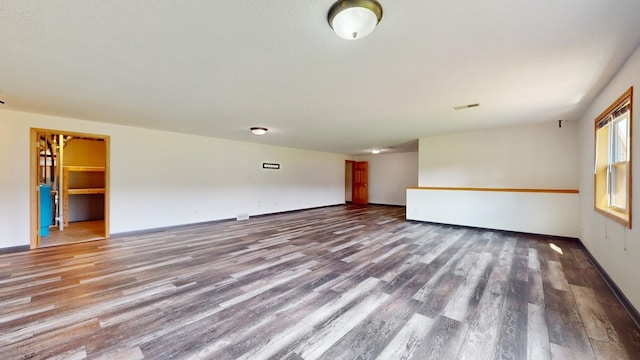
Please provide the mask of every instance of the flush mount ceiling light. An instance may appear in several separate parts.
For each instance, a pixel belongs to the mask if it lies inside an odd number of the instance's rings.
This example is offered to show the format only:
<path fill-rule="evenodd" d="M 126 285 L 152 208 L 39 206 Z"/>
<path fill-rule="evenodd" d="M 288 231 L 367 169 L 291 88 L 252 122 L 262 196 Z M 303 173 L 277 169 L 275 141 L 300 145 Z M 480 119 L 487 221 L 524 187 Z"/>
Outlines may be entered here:
<path fill-rule="evenodd" d="M 382 17 L 382 6 L 377 0 L 343 0 L 335 3 L 330 9 L 328 15 L 328 22 L 337 35 L 345 39 L 350 40 L 360 39 L 369 35 L 380 21 Z"/>
<path fill-rule="evenodd" d="M 371 153 L 374 154 L 379 154 L 381 151 L 381 149 L 377 148 L 373 148 L 375 149 L 371 149 Z"/>
<path fill-rule="evenodd" d="M 253 134 L 256 135 L 265 135 L 268 130 L 267 128 L 261 127 L 251 127 L 250 129 Z"/>

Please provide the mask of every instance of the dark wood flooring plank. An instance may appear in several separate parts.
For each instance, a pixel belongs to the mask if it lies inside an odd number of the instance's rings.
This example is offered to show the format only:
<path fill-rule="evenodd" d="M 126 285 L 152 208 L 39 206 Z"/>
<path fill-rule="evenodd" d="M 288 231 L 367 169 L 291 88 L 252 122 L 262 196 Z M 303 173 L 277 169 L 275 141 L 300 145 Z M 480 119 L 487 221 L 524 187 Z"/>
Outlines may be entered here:
<path fill-rule="evenodd" d="M 512 272 L 513 276 L 508 283 L 506 289 L 505 301 L 502 318 L 499 326 L 494 359 L 526 359 L 527 349 L 527 331 L 528 309 L 527 301 L 528 297 L 527 290 L 528 285 L 525 281 L 519 280 L 517 275 L 521 270 L 522 264 L 517 264 L 513 263 Z"/>
<path fill-rule="evenodd" d="M 445 359 L 457 359 L 462 358 L 458 355 L 468 330 L 468 325 L 444 316 L 439 316 L 430 328 L 428 333 L 422 340 L 419 347 L 413 355 L 413 360 L 419 360 L 426 359 L 430 360 Z"/>
<path fill-rule="evenodd" d="M 594 355 L 584 325 L 576 308 L 576 303 L 571 292 L 549 288 L 545 290 L 545 304 L 546 308 L 545 312 L 550 341 L 561 346 L 572 350 L 579 353 Z"/>
<path fill-rule="evenodd" d="M 511 267 L 516 243 L 514 239 L 503 239 L 495 244 L 501 243 L 502 247 L 498 255 L 498 260 L 491 274 L 482 297 L 475 310 L 469 318 L 469 330 L 466 335 L 458 355 L 461 358 L 492 359 L 497 339 L 500 322 L 503 312 L 503 308 L 506 296 L 506 286 Z"/>
<path fill-rule="evenodd" d="M 549 340 L 548 329 L 545 318 L 545 312 L 544 308 L 535 304 L 529 303 L 528 306 L 527 331 L 527 360 L 540 360 L 551 359 L 551 348 Z"/>
<path fill-rule="evenodd" d="M 461 285 L 443 310 L 443 315 L 462 322 L 475 308 L 480 300 L 488 278 L 496 261 L 493 255 L 487 252 L 483 252 L 476 257 L 476 261 L 465 277 L 465 281 Z"/>
<path fill-rule="evenodd" d="M 430 318 L 416 313 L 409 320 L 405 325 L 393 338 L 383 350 L 377 358 L 382 360 L 409 359 L 413 358 L 414 355 L 421 343 L 426 337 L 434 321 Z M 420 353 L 417 358 L 422 358 Z"/>
<path fill-rule="evenodd" d="M 571 290 L 576 302 L 577 308 L 589 338 L 620 347 L 622 345 L 618 335 L 592 290 L 588 288 L 572 285 Z"/>
<path fill-rule="evenodd" d="M 409 318 L 415 315 L 416 310 L 420 304 L 418 301 L 405 297 L 391 296 L 374 312 L 363 321 L 362 321 L 320 357 L 327 360 L 338 359 L 375 359 L 385 347 L 409 320 Z"/>

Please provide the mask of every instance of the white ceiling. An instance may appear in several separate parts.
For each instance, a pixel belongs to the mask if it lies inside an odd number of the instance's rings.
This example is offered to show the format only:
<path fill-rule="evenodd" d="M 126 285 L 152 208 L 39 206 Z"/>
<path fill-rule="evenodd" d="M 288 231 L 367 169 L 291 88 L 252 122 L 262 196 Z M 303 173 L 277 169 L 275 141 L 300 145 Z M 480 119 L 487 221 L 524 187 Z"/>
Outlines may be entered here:
<path fill-rule="evenodd" d="M 357 155 L 371 148 L 415 146 L 415 139 L 430 135 L 532 123 L 577 119 L 594 96 L 599 92 L 640 42 L 640 0 L 486 0 L 482 1 L 422 0 L 380 0 L 384 9 L 383 19 L 371 36 L 355 41 L 343 40 L 332 32 L 325 17 L 334 0 L 294 1 L 151 0 L 143 1 L 18 1 L 0 0 L 0 99 L 7 103 L 2 108 L 278 145 Z M 260 138 L 249 134 L 250 126 L 265 126 L 271 131 Z M 479 107 L 455 112 L 453 106 L 480 102 Z"/>

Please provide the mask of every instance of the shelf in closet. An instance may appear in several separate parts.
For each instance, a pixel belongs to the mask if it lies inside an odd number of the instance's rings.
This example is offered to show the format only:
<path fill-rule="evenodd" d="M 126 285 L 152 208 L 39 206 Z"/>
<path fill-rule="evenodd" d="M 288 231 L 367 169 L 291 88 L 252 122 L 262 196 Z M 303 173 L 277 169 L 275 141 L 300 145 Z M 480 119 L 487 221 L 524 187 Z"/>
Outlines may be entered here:
<path fill-rule="evenodd" d="M 106 189 L 102 188 L 86 188 L 84 189 L 68 189 L 68 195 L 79 195 L 98 194 L 104 194 Z"/>
<path fill-rule="evenodd" d="M 105 168 L 104 167 L 86 166 L 64 166 L 64 170 L 67 171 L 88 172 L 104 172 Z"/>
<path fill-rule="evenodd" d="M 87 173 L 96 173 L 100 172 L 104 173 L 105 169 L 104 167 L 88 166 L 63 166 L 63 189 L 62 193 L 63 201 L 63 217 L 64 225 L 68 227 L 69 221 L 69 195 L 80 195 L 103 194 L 105 193 L 104 182 L 104 176 L 98 186 L 93 186 L 90 184 L 82 184 L 85 186 L 74 188 L 70 188 L 70 173 L 74 172 Z"/>

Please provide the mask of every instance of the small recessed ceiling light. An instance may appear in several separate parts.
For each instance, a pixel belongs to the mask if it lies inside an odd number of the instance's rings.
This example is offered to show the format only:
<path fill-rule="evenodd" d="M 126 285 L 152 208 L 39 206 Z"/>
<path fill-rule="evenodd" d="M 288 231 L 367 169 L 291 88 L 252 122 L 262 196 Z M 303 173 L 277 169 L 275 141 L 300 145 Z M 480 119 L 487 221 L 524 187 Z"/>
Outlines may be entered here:
<path fill-rule="evenodd" d="M 253 134 L 258 135 L 265 135 L 268 130 L 267 128 L 261 127 L 251 127 L 250 129 Z"/>
<path fill-rule="evenodd" d="M 372 149 L 371 152 L 373 154 L 379 154 L 381 151 L 381 149 L 375 148 L 376 149 Z"/>

